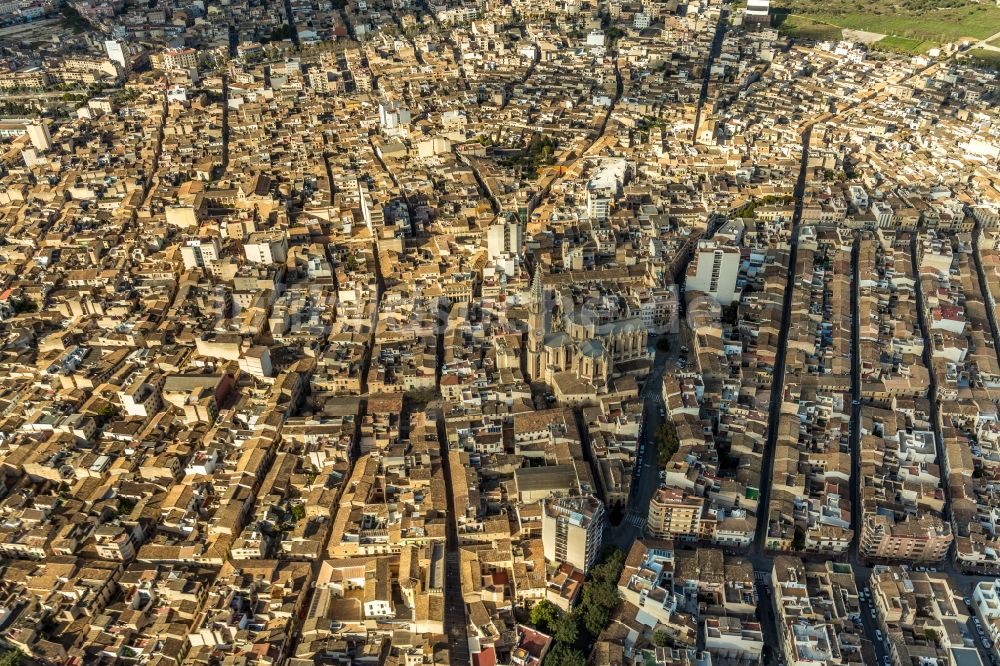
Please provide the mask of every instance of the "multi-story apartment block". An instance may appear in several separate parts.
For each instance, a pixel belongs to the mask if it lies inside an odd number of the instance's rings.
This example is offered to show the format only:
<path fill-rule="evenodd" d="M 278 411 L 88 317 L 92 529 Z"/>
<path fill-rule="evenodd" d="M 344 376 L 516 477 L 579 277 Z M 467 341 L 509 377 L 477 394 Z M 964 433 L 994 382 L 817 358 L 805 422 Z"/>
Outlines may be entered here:
<path fill-rule="evenodd" d="M 542 520 L 542 539 L 546 561 L 557 563 L 569 563 L 586 573 L 591 569 L 600 553 L 606 519 L 604 504 L 593 495 L 552 498 L 543 501 Z"/>

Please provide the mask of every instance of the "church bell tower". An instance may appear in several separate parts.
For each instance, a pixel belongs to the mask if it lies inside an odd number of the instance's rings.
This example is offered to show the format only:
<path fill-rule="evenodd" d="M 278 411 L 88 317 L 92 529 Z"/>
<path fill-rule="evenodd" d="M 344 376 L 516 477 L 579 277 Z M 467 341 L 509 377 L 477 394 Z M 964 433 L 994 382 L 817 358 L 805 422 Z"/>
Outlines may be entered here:
<path fill-rule="evenodd" d="M 528 304 L 528 332 L 527 349 L 528 353 L 527 366 L 530 381 L 535 382 L 542 380 L 543 357 L 544 351 L 545 321 L 543 309 L 544 305 L 544 288 L 542 282 L 542 271 L 540 266 L 536 265 L 530 289 Z"/>

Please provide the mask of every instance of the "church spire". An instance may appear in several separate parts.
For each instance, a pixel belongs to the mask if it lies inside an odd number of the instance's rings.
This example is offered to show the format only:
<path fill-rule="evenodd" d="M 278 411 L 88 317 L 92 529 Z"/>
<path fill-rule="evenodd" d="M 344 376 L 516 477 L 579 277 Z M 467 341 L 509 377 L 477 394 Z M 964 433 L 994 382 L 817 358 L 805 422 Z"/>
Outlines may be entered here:
<path fill-rule="evenodd" d="M 544 339 L 546 332 L 545 317 L 543 313 L 544 301 L 544 295 L 542 279 L 542 270 L 540 263 L 536 263 L 535 270 L 529 291 L 528 308 L 527 371 L 531 381 L 535 382 L 543 380 L 543 353 Z"/>
<path fill-rule="evenodd" d="M 530 288 L 530 298 L 529 303 L 533 306 L 541 308 L 544 298 L 542 279 L 542 270 L 540 264 L 536 264 L 535 270 Z"/>

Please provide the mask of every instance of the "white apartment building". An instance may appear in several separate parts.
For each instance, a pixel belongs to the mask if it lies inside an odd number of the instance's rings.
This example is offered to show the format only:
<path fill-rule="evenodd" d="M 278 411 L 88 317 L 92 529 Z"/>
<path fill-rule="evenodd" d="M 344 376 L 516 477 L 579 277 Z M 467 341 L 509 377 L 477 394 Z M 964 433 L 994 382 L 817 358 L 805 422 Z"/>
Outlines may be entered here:
<path fill-rule="evenodd" d="M 487 229 L 487 244 L 489 259 L 494 260 L 502 256 L 520 256 L 523 237 L 522 227 L 515 217 L 511 216 L 507 221 L 495 223 Z"/>
<path fill-rule="evenodd" d="M 26 126 L 27 133 L 31 141 L 33 147 L 40 152 L 46 152 L 52 148 L 52 142 L 49 130 L 46 124 L 39 122 L 33 122 Z"/>
<path fill-rule="evenodd" d="M 770 20 L 769 17 L 769 0 L 749 0 L 746 8 L 745 19 L 745 23 L 759 23 L 768 24 Z"/>
<path fill-rule="evenodd" d="M 186 242 L 181 248 L 181 254 L 183 263 L 186 270 L 192 270 L 209 266 L 218 260 L 220 255 L 220 248 L 217 240 L 213 238 L 209 239 L 193 239 Z"/>
<path fill-rule="evenodd" d="M 542 523 L 543 550 L 546 561 L 554 563 L 569 563 L 586 574 L 596 562 L 602 545 L 602 537 L 605 524 L 605 511 L 603 503 L 593 495 L 585 495 L 558 498 L 553 497 L 543 500 Z"/>
<path fill-rule="evenodd" d="M 287 258 L 288 242 L 283 232 L 272 232 L 255 232 L 250 235 L 244 249 L 247 261 L 253 263 L 267 264 L 284 262 Z"/>
<path fill-rule="evenodd" d="M 687 271 L 686 287 L 688 291 L 697 291 L 712 297 L 723 306 L 728 306 L 739 297 L 736 285 L 742 256 L 738 247 L 730 245 L 725 245 L 713 240 L 701 240 Z"/>

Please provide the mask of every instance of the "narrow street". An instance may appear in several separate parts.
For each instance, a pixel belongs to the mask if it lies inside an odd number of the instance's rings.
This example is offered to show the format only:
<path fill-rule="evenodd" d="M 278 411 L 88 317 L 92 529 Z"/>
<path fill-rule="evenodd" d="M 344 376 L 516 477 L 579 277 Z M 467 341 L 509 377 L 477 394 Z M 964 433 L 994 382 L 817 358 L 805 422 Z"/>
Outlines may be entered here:
<path fill-rule="evenodd" d="M 698 102 L 692 135 L 692 143 L 698 143 L 698 134 L 704 105 L 707 100 L 712 67 L 715 60 L 721 52 L 721 47 L 727 28 L 730 10 L 730 0 L 724 0 L 720 12 L 715 34 L 706 60 L 701 89 Z"/>
<path fill-rule="evenodd" d="M 983 269 L 980 251 L 980 236 L 982 232 L 981 225 L 977 220 L 972 233 L 972 250 L 975 267 L 977 272 L 979 285 L 992 335 L 994 352 L 1000 362 L 1000 350 L 996 343 L 1000 340 L 993 296 L 989 289 L 988 283 Z"/>
<path fill-rule="evenodd" d="M 223 73 L 221 77 L 222 84 L 221 88 L 222 124 L 222 161 L 221 170 L 222 174 L 226 174 L 229 162 L 229 142 L 230 138 L 229 121 L 229 96 L 228 73 Z"/>
<path fill-rule="evenodd" d="M 285 10 L 287 23 L 290 30 L 290 38 L 295 47 L 299 47 L 300 45 L 298 34 L 294 19 L 294 14 L 292 9 L 290 0 L 284 0 L 283 6 Z"/>
<path fill-rule="evenodd" d="M 859 265 L 860 245 L 863 232 L 855 232 L 851 260 L 852 280 L 851 300 L 852 320 L 851 343 L 851 393 L 852 401 L 849 431 L 849 446 L 851 458 L 851 470 L 850 499 L 852 511 L 851 517 L 853 536 L 848 555 L 848 561 L 853 564 L 859 563 L 859 549 L 862 527 L 861 499 L 859 489 L 861 483 L 860 460 L 861 456 L 860 447 L 861 399 L 860 342 L 860 283 Z"/>
<path fill-rule="evenodd" d="M 351 22 L 345 6 L 340 6 L 337 11 L 347 31 L 348 37 L 351 41 L 359 41 L 355 32 L 353 23 Z"/>
<path fill-rule="evenodd" d="M 375 160 L 389 177 L 406 206 L 407 212 L 410 217 L 411 232 L 415 233 L 413 216 L 414 212 L 405 190 L 398 181 L 396 176 L 389 168 L 379 153 L 373 140 L 370 136 L 368 142 Z"/>
<path fill-rule="evenodd" d="M 446 491 L 447 510 L 445 555 L 444 614 L 444 627 L 449 643 L 451 664 L 469 664 L 471 658 L 467 635 L 468 619 L 461 583 L 459 543 L 457 533 L 457 507 L 455 506 L 445 417 L 440 401 L 434 409 L 437 433 Z M 444 318 L 438 324 L 436 332 L 436 361 L 435 384 L 439 393 L 444 361 L 444 348 L 447 314 L 443 312 Z"/>
<path fill-rule="evenodd" d="M 490 204 L 492 210 L 495 215 L 501 213 L 501 207 L 499 202 L 487 186 L 481 174 L 475 161 L 456 151 L 456 155 L 461 163 L 469 167 L 471 170 L 478 186 L 483 195 Z"/>
<path fill-rule="evenodd" d="M 944 504 L 942 512 L 943 520 L 951 525 L 954 533 L 954 525 L 951 512 L 951 490 L 948 481 L 947 461 L 942 439 L 938 400 L 937 378 L 932 365 L 931 339 L 927 322 L 928 313 L 919 278 L 914 285 L 918 319 L 923 345 L 922 360 L 929 373 L 929 381 L 928 396 L 931 426 L 934 436 L 937 460 L 942 470 L 942 479 L 941 486 L 944 497 Z M 911 233 L 910 248 L 913 270 L 919 275 L 919 263 L 918 259 L 919 233 Z M 945 559 L 947 567 L 953 571 L 955 547 L 953 542 Z"/>
<path fill-rule="evenodd" d="M 802 152 L 800 162 L 800 170 L 794 190 L 795 200 L 789 245 L 786 288 L 783 297 L 782 320 L 780 330 L 773 377 L 767 435 L 761 469 L 760 495 L 758 501 L 757 522 L 753 550 L 756 555 L 762 554 L 768 549 L 765 540 L 769 530 L 769 501 L 779 417 L 782 401 L 788 331 L 790 323 L 792 293 L 794 288 L 799 229 L 802 216 L 808 161 L 809 140 L 812 132 L 812 125 L 808 125 L 802 133 Z"/>
<path fill-rule="evenodd" d="M 884 664 L 887 651 L 885 638 L 882 634 L 872 602 L 870 595 L 860 600 L 861 612 L 861 624 L 865 635 L 872 644 L 875 652 L 877 664 Z M 864 567 L 854 567 L 855 583 L 860 597 L 865 589 L 869 588 L 870 570 Z"/>
<path fill-rule="evenodd" d="M 642 395 L 644 407 L 642 427 L 637 445 L 635 472 L 632 479 L 629 500 L 625 509 L 621 524 L 614 526 L 608 523 L 603 540 L 607 544 L 613 544 L 627 553 L 634 541 L 642 537 L 649 503 L 659 483 L 658 479 L 657 446 L 655 442 L 655 433 L 664 420 L 660 415 L 663 404 L 661 387 L 664 372 L 667 367 L 670 354 L 675 358 L 677 345 L 671 343 L 671 353 L 666 353 L 656 350 L 653 367 L 642 390 Z"/>
<path fill-rule="evenodd" d="M 526 84 L 533 74 L 540 60 L 540 53 L 539 46 L 536 42 L 532 42 L 535 50 L 532 61 L 527 68 L 524 75 L 520 79 L 515 82 L 511 82 L 505 85 L 505 93 L 503 101 L 500 107 L 501 111 L 506 108 L 510 100 L 510 92 L 515 85 L 522 85 Z"/>
<path fill-rule="evenodd" d="M 385 290 L 385 286 L 378 260 L 378 246 L 376 242 L 372 248 L 376 281 L 375 298 L 375 305 L 372 316 L 371 335 L 361 362 L 360 373 L 359 410 L 354 433 L 354 444 L 349 457 L 350 465 L 344 476 L 345 480 L 350 479 L 360 453 L 359 444 L 361 440 L 361 425 L 368 410 L 368 380 L 371 363 L 371 354 L 381 301 Z M 329 552 L 330 540 L 333 535 L 333 520 L 339 507 L 341 498 L 346 484 L 342 484 L 337 488 L 336 496 L 330 510 L 330 520 L 326 523 L 320 551 L 324 555 Z M 315 559 L 312 564 L 311 580 L 315 583 L 319 577 L 322 559 Z M 295 649 L 301 637 L 297 632 L 291 637 L 289 654 L 295 654 Z M 310 596 L 305 605 L 307 609 L 315 590 L 309 592 Z"/>
<path fill-rule="evenodd" d="M 446 528 L 446 545 L 444 599 L 445 607 L 444 627 L 449 643 L 451 664 L 468 664 L 471 658 L 469 649 L 467 631 L 468 621 L 461 586 L 460 558 L 456 522 L 456 510 L 452 491 L 453 487 L 449 462 L 449 452 L 444 419 L 444 415 L 438 407 L 436 422 L 444 477 L 447 490 L 447 508 L 449 517 Z M 438 332 L 439 348 L 444 334 Z"/>

